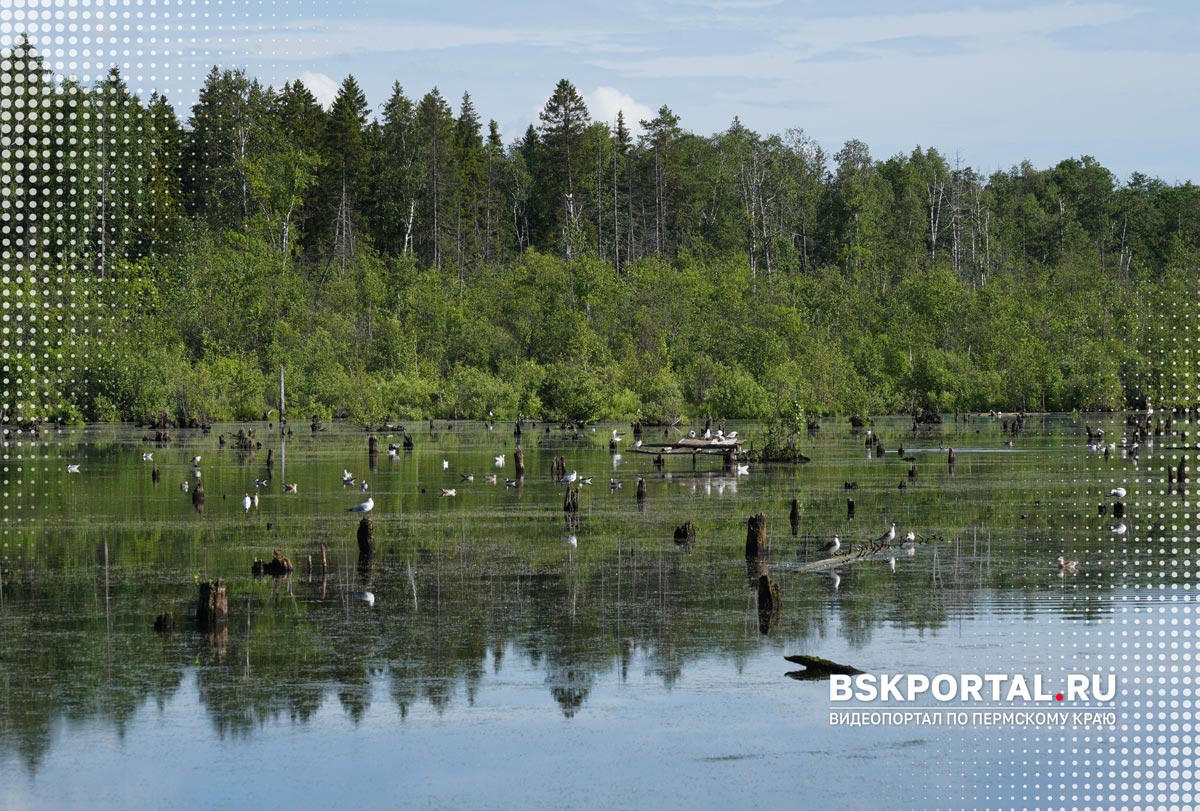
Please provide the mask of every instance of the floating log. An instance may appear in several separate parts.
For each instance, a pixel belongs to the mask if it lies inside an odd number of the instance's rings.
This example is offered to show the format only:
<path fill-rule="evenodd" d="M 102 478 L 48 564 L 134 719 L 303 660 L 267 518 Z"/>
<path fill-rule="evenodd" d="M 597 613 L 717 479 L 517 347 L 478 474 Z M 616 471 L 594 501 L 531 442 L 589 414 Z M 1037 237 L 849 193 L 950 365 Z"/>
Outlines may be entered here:
<path fill-rule="evenodd" d="M 856 675 L 864 672 L 849 665 L 840 664 L 820 657 L 801 655 L 789 655 L 784 657 L 786 661 L 804 666 L 805 670 L 789 672 L 787 676 L 800 680 L 825 680 L 831 675 Z"/>
<path fill-rule="evenodd" d="M 206 581 L 199 584 L 199 596 L 197 608 L 197 624 L 203 630 L 208 631 L 226 622 L 228 618 L 228 605 L 224 579 L 219 579 L 215 581 Z"/>
<path fill-rule="evenodd" d="M 693 522 L 688 521 L 674 530 L 674 540 L 676 544 L 685 545 L 691 545 L 695 543 L 696 537 L 696 532 Z"/>
<path fill-rule="evenodd" d="M 745 549 L 745 557 L 750 558 L 766 555 L 767 550 L 766 518 L 764 514 L 760 512 L 750 517 L 747 523 L 747 533 Z"/>

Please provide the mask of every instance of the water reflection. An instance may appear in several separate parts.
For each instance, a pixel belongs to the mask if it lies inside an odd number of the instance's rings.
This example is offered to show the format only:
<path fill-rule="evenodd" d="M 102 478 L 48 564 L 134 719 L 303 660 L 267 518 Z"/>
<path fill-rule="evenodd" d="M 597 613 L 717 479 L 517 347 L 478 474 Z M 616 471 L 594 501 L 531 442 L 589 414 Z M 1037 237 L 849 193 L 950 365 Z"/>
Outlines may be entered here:
<path fill-rule="evenodd" d="M 645 678 L 670 691 L 703 663 L 724 662 L 731 682 L 748 661 L 825 646 L 832 635 L 868 660 L 878 641 L 935 636 L 968 618 L 1054 616 L 1064 621 L 1095 621 L 1111 609 L 1106 595 L 1144 567 L 1174 558 L 1172 546 L 1147 544 L 1137 521 L 1126 514 L 1127 536 L 1114 536 L 1094 508 L 1116 482 L 1149 489 L 1124 460 L 1085 452 L 1067 417 L 1028 428 L 1020 452 L 1004 452 L 999 432 L 903 438 L 909 454 L 934 451 L 953 440 L 958 467 L 928 465 L 903 493 L 895 487 L 911 465 L 893 453 L 862 460 L 860 439 L 828 426 L 802 449 L 815 463 L 800 468 L 756 466 L 748 477 L 720 471 L 662 470 L 645 456 L 610 465 L 606 432 L 590 445 L 538 432 L 522 447 L 530 473 L 520 488 L 462 481 L 460 471 L 493 469 L 497 453 L 512 453 L 512 441 L 475 426 L 441 431 L 394 458 L 370 456 L 373 536 L 363 540 L 357 515 L 347 515 L 340 473 L 367 455 L 365 436 L 347 431 L 258 448 L 220 449 L 207 436 L 184 436 L 153 451 L 166 482 L 189 480 L 192 455 L 204 455 L 204 498 L 157 486 L 138 456 L 145 451 L 134 432 L 111 429 L 63 432 L 40 442 L 7 448 L 37 475 L 38 523 L 26 522 L 6 541 L 3 554 L 0 756 L 14 755 L 33 773 L 69 725 L 102 722 L 120 734 L 139 707 L 162 707 L 187 683 L 220 738 L 250 739 L 269 722 L 310 723 L 332 699 L 355 725 L 385 700 L 405 719 L 419 705 L 442 714 L 457 703 L 472 706 L 489 685 L 504 685 L 507 672 L 538 673 L 543 693 L 566 719 L 586 713 L 598 685 Z M 948 539 L 817 570 L 820 544 L 836 532 L 851 545 L 864 543 L 889 522 Z M 579 513 L 562 514 L 562 487 L 547 474 L 558 455 L 582 472 L 612 470 L 612 481 L 631 485 L 582 488 Z M 221 628 L 202 630 L 195 622 L 198 580 L 219 575 L 228 579 L 229 619 Z M 766 513 L 770 553 L 749 563 L 742 553 L 746 517 L 760 509 Z M 296 563 L 290 577 L 252 579 L 251 562 L 279 549 Z M 1062 578 L 1054 558 L 1086 544 L 1094 550 L 1075 575 Z M 68 478 L 53 461 L 69 453 L 83 460 L 82 473 Z M 241 495 L 262 478 L 260 510 L 243 510 Z M 673 544 L 673 530 L 687 520 L 695 524 L 696 543 Z M 33 512 L 32 494 L 9 490 L 5 502 Z M 847 518 L 843 506 L 848 482 L 854 482 L 858 515 Z M 155 632 L 153 620 L 166 612 L 176 617 L 176 631 Z M 461 488 L 458 499 L 440 498 L 443 485 Z M 881 422 L 876 432 L 901 434 L 902 426 Z M 284 493 L 280 483 L 291 479 L 300 493 Z"/>

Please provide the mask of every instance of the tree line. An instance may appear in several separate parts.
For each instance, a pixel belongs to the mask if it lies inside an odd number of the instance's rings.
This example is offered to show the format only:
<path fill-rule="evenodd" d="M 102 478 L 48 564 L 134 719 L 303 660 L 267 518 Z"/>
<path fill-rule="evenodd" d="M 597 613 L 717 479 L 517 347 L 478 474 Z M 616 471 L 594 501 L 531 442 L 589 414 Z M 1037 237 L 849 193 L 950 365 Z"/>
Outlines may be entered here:
<path fill-rule="evenodd" d="M 768 418 L 782 409 L 826 413 L 1003 408 L 1117 408 L 1152 397 L 1169 399 L 1179 371 L 1165 318 L 1181 320 L 1194 295 L 1200 243 L 1200 189 L 1136 174 L 1123 181 L 1087 155 L 1040 170 L 1027 162 L 987 176 L 928 146 L 881 160 L 855 139 L 830 156 L 800 128 L 762 136 L 735 119 L 712 136 L 689 132 L 667 105 L 646 121 L 594 121 L 579 91 L 564 78 L 524 134 L 506 143 L 495 120 L 485 123 L 466 92 L 454 107 L 436 87 L 417 98 L 397 83 L 376 110 L 350 75 L 327 110 L 300 81 L 267 87 L 241 70 L 213 68 L 184 117 L 160 94 L 137 98 L 116 69 L 89 87 L 51 76 L 31 42 L 10 50 L 3 89 L 8 110 L 47 110 L 17 120 L 17 148 L 3 182 L 10 207 L 6 256 L 20 263 L 128 279 L 132 297 L 129 325 L 85 387 L 45 406 L 88 419 L 224 419 L 256 416 L 275 404 L 273 379 L 286 367 L 293 409 L 370 421 L 392 417 L 516 415 L 667 419 L 703 413 Z"/>

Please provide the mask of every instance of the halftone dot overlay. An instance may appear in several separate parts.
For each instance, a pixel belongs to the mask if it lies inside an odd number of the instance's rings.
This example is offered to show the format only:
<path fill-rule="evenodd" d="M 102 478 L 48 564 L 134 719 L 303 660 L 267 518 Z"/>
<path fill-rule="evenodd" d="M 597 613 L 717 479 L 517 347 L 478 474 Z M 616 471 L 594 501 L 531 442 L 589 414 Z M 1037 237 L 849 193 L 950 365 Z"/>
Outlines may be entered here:
<path fill-rule="evenodd" d="M 267 21 L 288 3 L 170 0 L 9 0 L 0 11 L 0 394 L 5 435 L 0 464 L 0 529 L 5 556 L 38 539 L 40 498 L 50 477 L 61 477 L 71 459 L 48 455 L 38 436 L 57 420 L 106 419 L 109 413 L 79 413 L 77 394 L 88 391 L 103 405 L 108 375 L 125 360 L 116 349 L 144 306 L 145 257 L 176 201 L 163 198 L 153 173 L 178 170 L 183 154 L 155 148 L 155 101 L 172 106 L 184 123 L 211 68 L 239 70 L 277 88 L 298 74 L 295 49 Z M 1025 657 L 1031 673 L 1117 675 L 1116 725 L 1110 728 L 971 729 L 960 767 L 985 789 L 951 799 L 953 807 L 1031 808 L 1193 808 L 1200 796 L 1194 740 L 1194 686 L 1196 681 L 1195 536 L 1197 517 L 1190 487 L 1171 486 L 1166 472 L 1196 463 L 1200 426 L 1183 411 L 1132 461 L 1119 416 L 1104 419 L 1110 454 L 1083 448 L 1046 473 L 1047 488 L 1055 491 L 1053 542 L 1066 557 L 1080 560 L 1079 572 L 1063 579 L 1061 590 L 1038 596 L 1061 601 L 1063 610 L 1033 619 Z M 1182 289 L 1153 304 L 1147 324 L 1164 362 L 1160 371 L 1139 377 L 1141 394 L 1153 409 L 1150 426 L 1197 402 L 1196 290 Z M 1099 471 L 1107 487 L 1128 489 L 1123 519 L 1097 515 L 1106 493 L 1078 483 L 1096 480 Z M 321 9 L 327 17 L 352 13 L 352 8 L 333 6 Z"/>

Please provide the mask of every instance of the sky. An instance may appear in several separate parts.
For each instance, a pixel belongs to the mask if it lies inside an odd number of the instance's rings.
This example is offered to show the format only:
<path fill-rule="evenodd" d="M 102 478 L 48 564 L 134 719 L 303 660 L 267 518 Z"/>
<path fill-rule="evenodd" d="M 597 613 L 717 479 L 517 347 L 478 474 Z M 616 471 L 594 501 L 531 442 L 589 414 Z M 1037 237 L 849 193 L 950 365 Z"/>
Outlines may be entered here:
<path fill-rule="evenodd" d="M 190 55 L 166 91 L 185 108 L 210 64 L 240 64 L 272 85 L 300 77 L 321 100 L 329 102 L 343 78 L 352 73 L 366 92 L 373 112 L 379 110 L 397 80 L 414 100 L 436 85 L 454 107 L 468 90 L 482 119 L 496 118 L 507 141 L 517 138 L 532 121 L 560 78 L 568 78 L 583 94 L 593 118 L 612 123 L 619 108 L 631 122 L 650 117 L 664 103 L 679 116 L 684 129 L 706 135 L 725 130 L 734 117 L 763 134 L 799 127 L 832 154 L 850 138 L 865 141 L 876 159 L 931 146 L 985 173 L 1014 166 L 1026 158 L 1042 168 L 1069 157 L 1091 155 L 1124 180 L 1135 170 L 1171 182 L 1200 181 L 1200 5 L 1193 0 L 1073 1 L 1024 0 L 827 2 L 812 0 L 576 0 L 572 2 L 449 0 L 439 3 L 386 2 L 382 0 L 131 0 L 168 17 L 172 1 L 191 25 Z"/>

